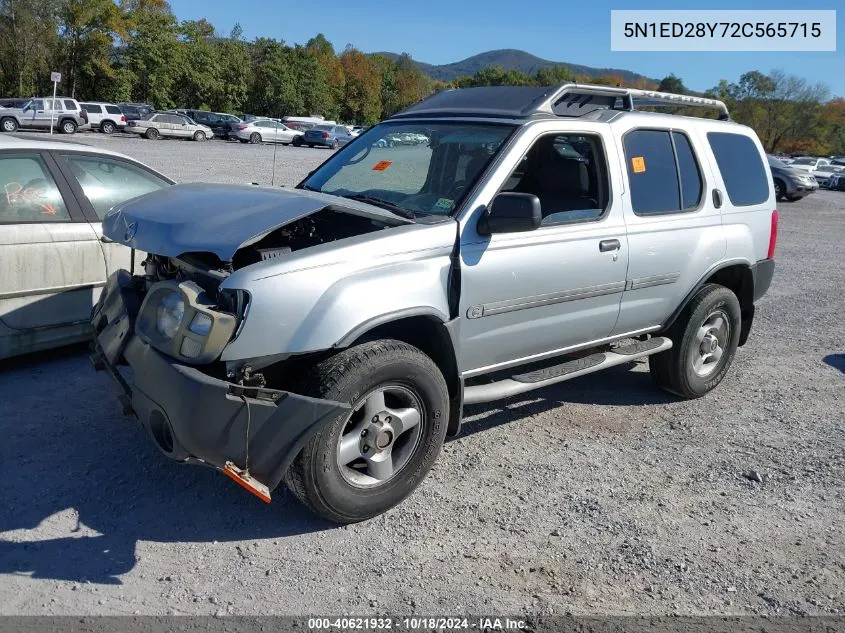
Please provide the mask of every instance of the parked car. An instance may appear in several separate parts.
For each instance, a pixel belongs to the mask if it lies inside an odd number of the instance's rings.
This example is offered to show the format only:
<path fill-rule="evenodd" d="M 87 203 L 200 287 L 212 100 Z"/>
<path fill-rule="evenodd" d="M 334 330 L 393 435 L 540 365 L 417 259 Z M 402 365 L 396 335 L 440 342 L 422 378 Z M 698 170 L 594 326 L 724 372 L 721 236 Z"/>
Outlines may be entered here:
<path fill-rule="evenodd" d="M 243 123 L 241 119 L 233 115 L 228 114 L 196 110 L 188 110 L 184 113 L 197 123 L 211 128 L 215 136 L 224 140 L 235 136 L 235 132 L 238 126 Z"/>
<path fill-rule="evenodd" d="M 0 108 L 22 108 L 24 104 L 31 100 L 31 98 L 4 98 L 0 100 Z"/>
<path fill-rule="evenodd" d="M 309 147 L 319 146 L 323 146 L 335 149 L 345 145 L 355 138 L 345 126 L 339 125 L 318 125 L 304 132 L 301 142 Z"/>
<path fill-rule="evenodd" d="M 570 83 L 559 88 L 483 87 L 439 92 L 369 130 L 327 160 L 294 189 L 199 184 L 179 185 L 118 206 L 105 218 L 105 235 L 118 242 L 149 252 L 145 276 L 115 273 L 93 314 L 96 365 L 119 377 L 125 398 L 164 454 L 184 463 L 202 463 L 224 473 L 267 502 L 282 480 L 310 508 L 335 522 L 348 523 L 370 518 L 401 502 L 426 477 L 447 435 L 460 432 L 462 407 L 518 395 L 582 375 L 646 358 L 656 385 L 683 398 L 701 398 L 722 382 L 752 326 L 756 301 L 765 294 L 773 277 L 778 218 L 774 191 L 761 144 L 751 128 L 732 122 L 723 102 L 685 95 L 683 105 L 716 108 L 721 120 L 632 111 L 634 103 L 677 106 L 678 95 Z M 373 149 L 389 133 L 426 136 L 432 144 Z M 562 154 L 557 147 L 577 148 L 579 158 Z M 595 115 L 621 104 L 614 116 Z"/>
<path fill-rule="evenodd" d="M 827 188 L 831 190 L 838 191 L 845 191 L 845 171 L 833 174 L 828 181 Z"/>
<path fill-rule="evenodd" d="M 138 120 L 128 121 L 125 131 L 139 134 L 150 140 L 169 137 L 176 138 L 192 139 L 196 141 L 202 141 L 213 138 L 214 134 L 211 128 L 198 124 L 185 115 L 175 113 L 157 112 L 145 116 Z"/>
<path fill-rule="evenodd" d="M 819 187 L 828 189 L 831 177 L 843 171 L 845 167 L 832 164 L 828 165 L 822 165 L 816 168 L 812 173 L 813 176 L 818 183 Z"/>
<path fill-rule="evenodd" d="M 305 133 L 304 132 L 316 126 L 316 124 L 312 123 L 296 121 L 284 121 L 284 123 L 288 128 Z"/>
<path fill-rule="evenodd" d="M 294 143 L 304 135 L 302 131 L 292 129 L 279 122 L 267 119 L 259 119 L 249 122 L 243 122 L 236 126 L 232 135 L 243 143 L 281 143 L 287 145 Z"/>
<path fill-rule="evenodd" d="M 814 157 L 800 157 L 793 160 L 790 164 L 791 167 L 812 173 L 816 169 L 820 166 L 829 165 L 830 161 L 829 159 Z"/>
<path fill-rule="evenodd" d="M 80 102 L 80 105 L 87 114 L 89 123 L 93 129 L 97 129 L 106 134 L 111 134 L 117 131 L 123 131 L 126 125 L 126 117 L 118 105 L 109 103 L 101 102 Z"/>
<path fill-rule="evenodd" d="M 101 219 L 111 207 L 128 199 L 173 184 L 169 178 L 124 155 L 82 144 L 3 136 L 0 140 L 0 234 L 0 276 L 0 359 L 90 339 L 90 313 L 109 275 L 119 269 L 131 269 L 132 257 L 128 247 L 102 239 Z M 143 254 L 135 253 L 135 272 L 142 273 Z"/>
<path fill-rule="evenodd" d="M 127 122 L 138 120 L 156 111 L 154 107 L 150 104 L 121 102 L 117 104 L 119 106 L 126 117 Z"/>
<path fill-rule="evenodd" d="M 817 191 L 819 185 L 813 175 L 804 170 L 794 168 L 773 156 L 767 156 L 768 163 L 774 183 L 776 199 L 793 201 L 797 200 Z"/>
<path fill-rule="evenodd" d="M 21 108 L 8 108 L 0 111 L 0 129 L 4 132 L 15 132 L 18 128 L 51 130 L 51 126 L 62 133 L 69 134 L 90 129 L 87 114 L 75 99 L 65 97 L 29 99 Z"/>
<path fill-rule="evenodd" d="M 353 136 L 357 136 L 367 129 L 366 126 L 352 126 L 350 130 Z"/>

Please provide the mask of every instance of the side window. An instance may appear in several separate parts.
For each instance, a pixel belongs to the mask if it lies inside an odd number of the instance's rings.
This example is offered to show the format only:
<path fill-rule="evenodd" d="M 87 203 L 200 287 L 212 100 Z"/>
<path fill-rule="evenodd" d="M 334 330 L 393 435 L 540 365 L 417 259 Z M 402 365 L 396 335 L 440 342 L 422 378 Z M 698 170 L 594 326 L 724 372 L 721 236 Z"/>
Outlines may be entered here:
<path fill-rule="evenodd" d="M 100 105 L 92 104 L 81 104 L 81 107 L 87 112 L 91 114 L 99 114 L 102 112 L 102 108 Z"/>
<path fill-rule="evenodd" d="M 119 115 L 123 114 L 123 113 L 119 107 L 115 106 L 108 105 L 104 108 L 106 108 L 106 112 L 110 114 Z"/>
<path fill-rule="evenodd" d="M 78 111 L 78 108 L 76 104 L 77 103 L 72 100 L 65 100 L 64 102 L 64 106 L 65 110 Z M 59 103 L 57 100 L 57 104 Z M 100 111 L 99 109 L 98 112 Z"/>
<path fill-rule="evenodd" d="M 680 132 L 671 132 L 667 130 L 632 130 L 624 136 L 624 147 L 633 211 L 639 215 L 674 213 L 692 210 L 697 207 L 701 199 L 703 187 L 700 171 L 691 145 L 687 136 Z"/>
<path fill-rule="evenodd" d="M 38 110 L 44 110 L 44 101 L 39 99 L 30 102 L 30 106 L 35 109 Z"/>
<path fill-rule="evenodd" d="M 58 188 L 41 158 L 35 155 L 3 154 L 0 158 L 0 217 L 0 224 L 7 224 L 41 222 L 67 222 L 71 219 Z"/>
<path fill-rule="evenodd" d="M 746 206 L 765 203 L 769 197 L 769 179 L 756 144 L 747 136 L 733 133 L 709 132 L 707 136 L 725 185 L 729 199 L 734 206 Z"/>
<path fill-rule="evenodd" d="M 71 171 L 94 208 L 101 221 L 110 208 L 129 199 L 169 186 L 168 182 L 145 170 L 128 162 L 116 159 L 64 153 L 63 158 L 68 162 Z"/>
<path fill-rule="evenodd" d="M 600 138 L 595 135 L 573 134 L 551 134 L 539 138 L 527 152 L 503 186 L 502 191 L 532 193 L 540 199 L 544 225 L 596 220 L 604 215 L 609 206 L 609 192 L 607 163 Z M 467 166 L 467 171 L 473 171 L 471 162 Z"/>

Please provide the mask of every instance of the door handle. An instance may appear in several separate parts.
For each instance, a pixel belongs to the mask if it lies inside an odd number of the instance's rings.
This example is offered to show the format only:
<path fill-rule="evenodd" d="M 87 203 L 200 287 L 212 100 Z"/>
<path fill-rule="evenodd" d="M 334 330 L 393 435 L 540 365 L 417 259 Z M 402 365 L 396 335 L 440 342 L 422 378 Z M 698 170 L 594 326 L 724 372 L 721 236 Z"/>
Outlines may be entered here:
<path fill-rule="evenodd" d="M 720 190 L 713 188 L 712 196 L 714 207 L 718 209 L 721 208 L 723 202 L 722 195 Z"/>
<path fill-rule="evenodd" d="M 621 242 L 617 239 L 611 239 L 607 240 L 603 240 L 599 242 L 599 248 L 600 252 L 607 252 L 619 250 L 621 247 Z"/>

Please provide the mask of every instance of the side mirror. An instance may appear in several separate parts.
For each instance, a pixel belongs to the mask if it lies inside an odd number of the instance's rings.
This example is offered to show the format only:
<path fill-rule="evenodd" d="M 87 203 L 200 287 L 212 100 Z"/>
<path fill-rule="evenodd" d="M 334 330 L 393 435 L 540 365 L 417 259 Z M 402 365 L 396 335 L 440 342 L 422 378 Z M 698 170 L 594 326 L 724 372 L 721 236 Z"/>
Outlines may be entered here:
<path fill-rule="evenodd" d="M 480 234 L 487 235 L 497 233 L 510 233 L 536 230 L 541 224 L 542 219 L 541 204 L 539 199 L 536 195 L 525 193 L 506 192 L 497 194 L 493 199 L 489 207 L 479 221 L 478 230 Z"/>

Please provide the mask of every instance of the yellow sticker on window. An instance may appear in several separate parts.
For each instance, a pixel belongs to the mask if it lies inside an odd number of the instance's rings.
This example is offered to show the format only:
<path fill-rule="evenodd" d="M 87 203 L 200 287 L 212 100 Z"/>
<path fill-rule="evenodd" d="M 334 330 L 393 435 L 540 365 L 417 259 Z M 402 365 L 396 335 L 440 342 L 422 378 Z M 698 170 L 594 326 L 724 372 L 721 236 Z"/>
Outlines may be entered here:
<path fill-rule="evenodd" d="M 640 156 L 632 157 L 631 162 L 632 162 L 632 166 L 634 173 L 642 173 L 646 171 L 646 169 L 644 157 Z"/>

